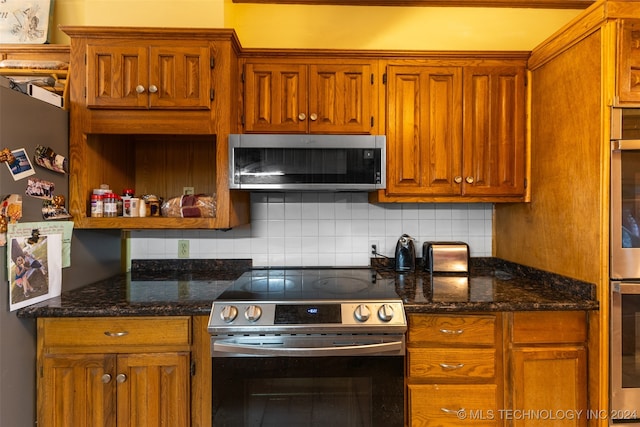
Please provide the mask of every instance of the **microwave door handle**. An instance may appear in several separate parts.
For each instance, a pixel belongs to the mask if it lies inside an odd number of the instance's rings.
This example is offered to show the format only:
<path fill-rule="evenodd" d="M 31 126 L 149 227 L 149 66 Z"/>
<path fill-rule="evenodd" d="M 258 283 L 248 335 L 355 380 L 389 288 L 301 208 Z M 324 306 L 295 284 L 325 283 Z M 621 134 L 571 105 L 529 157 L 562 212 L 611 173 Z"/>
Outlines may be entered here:
<path fill-rule="evenodd" d="M 394 341 L 385 343 L 365 344 L 361 345 L 357 344 L 344 346 L 312 347 L 267 347 L 256 345 L 247 345 L 231 343 L 218 342 L 214 342 L 212 350 L 214 352 L 227 354 L 231 355 L 235 354 L 265 356 L 283 356 L 288 357 L 301 356 L 305 357 L 318 356 L 343 356 L 368 355 L 392 352 L 399 352 L 403 351 L 404 345 L 403 341 Z"/>
<path fill-rule="evenodd" d="M 616 151 L 623 150 L 640 150 L 640 140 L 634 139 L 616 139 L 612 141 L 612 150 Z"/>

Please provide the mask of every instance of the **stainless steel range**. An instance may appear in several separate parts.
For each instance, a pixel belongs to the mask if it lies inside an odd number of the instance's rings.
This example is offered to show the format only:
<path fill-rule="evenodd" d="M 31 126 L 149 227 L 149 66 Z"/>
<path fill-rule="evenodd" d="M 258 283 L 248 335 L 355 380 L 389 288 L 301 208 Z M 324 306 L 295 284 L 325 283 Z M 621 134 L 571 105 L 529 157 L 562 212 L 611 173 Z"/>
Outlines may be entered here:
<path fill-rule="evenodd" d="M 213 363 L 213 425 L 238 426 L 268 426 L 272 425 L 303 426 L 327 425 L 344 426 L 402 426 L 404 422 L 403 386 L 406 320 L 402 302 L 395 292 L 395 278 L 385 279 L 371 269 L 266 269 L 247 272 L 232 284 L 213 304 L 208 329 L 211 335 L 211 351 Z"/>

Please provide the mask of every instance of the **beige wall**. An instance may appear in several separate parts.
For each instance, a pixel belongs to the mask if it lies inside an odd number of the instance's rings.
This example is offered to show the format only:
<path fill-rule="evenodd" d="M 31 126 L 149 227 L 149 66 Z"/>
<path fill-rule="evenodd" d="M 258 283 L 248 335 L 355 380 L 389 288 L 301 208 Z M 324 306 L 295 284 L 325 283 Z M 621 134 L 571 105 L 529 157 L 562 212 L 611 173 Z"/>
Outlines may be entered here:
<path fill-rule="evenodd" d="M 55 0 L 54 25 L 51 38 L 52 43 L 68 43 L 68 38 L 57 29 L 58 25 L 80 25 L 235 28 L 244 47 L 305 48 L 320 48 L 440 50 L 530 50 L 552 33 L 579 13 L 579 10 L 512 9 L 504 8 L 465 8 L 326 6 L 237 4 L 227 0 Z"/>

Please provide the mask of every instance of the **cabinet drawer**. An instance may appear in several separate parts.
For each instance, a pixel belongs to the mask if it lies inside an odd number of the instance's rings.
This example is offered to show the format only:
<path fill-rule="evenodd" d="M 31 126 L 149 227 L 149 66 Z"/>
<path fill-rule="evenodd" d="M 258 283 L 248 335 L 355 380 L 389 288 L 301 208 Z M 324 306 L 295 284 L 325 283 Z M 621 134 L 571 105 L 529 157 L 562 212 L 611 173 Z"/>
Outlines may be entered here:
<path fill-rule="evenodd" d="M 490 379 L 495 376 L 496 357 L 494 349 L 483 348 L 479 349 L 447 348 L 408 348 L 408 355 L 409 377 L 436 379 L 450 379 L 461 378 Z"/>
<path fill-rule="evenodd" d="M 441 344 L 449 344 L 494 345 L 495 341 L 496 316 L 492 315 L 462 315 L 450 316 L 428 315 L 409 315 L 409 326 L 408 339 L 409 343 L 427 342 Z"/>
<path fill-rule="evenodd" d="M 495 426 L 500 424 L 500 415 L 498 411 L 498 394 L 496 385 L 439 385 L 409 384 L 408 389 L 408 397 L 411 420 L 411 426 L 428 426 L 459 427 L 463 425 Z"/>
<path fill-rule="evenodd" d="M 512 342 L 517 344 L 520 343 L 528 344 L 543 343 L 569 343 L 582 342 L 586 341 L 587 335 L 587 328 L 586 313 L 581 311 L 558 311 L 554 312 L 513 312 Z"/>
<path fill-rule="evenodd" d="M 155 318 L 51 318 L 43 319 L 44 335 L 44 345 L 49 347 L 58 346 L 79 346 L 158 345 L 190 345 L 190 317 L 172 317 Z"/>

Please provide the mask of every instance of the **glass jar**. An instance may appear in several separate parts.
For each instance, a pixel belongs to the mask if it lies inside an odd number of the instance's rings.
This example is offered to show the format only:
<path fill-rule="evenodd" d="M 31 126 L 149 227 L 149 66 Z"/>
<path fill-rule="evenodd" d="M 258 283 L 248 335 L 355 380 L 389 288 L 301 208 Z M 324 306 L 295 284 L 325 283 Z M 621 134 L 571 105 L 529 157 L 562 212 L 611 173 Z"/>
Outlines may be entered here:
<path fill-rule="evenodd" d="M 103 217 L 103 208 L 104 204 L 103 203 L 103 199 L 102 195 L 96 194 L 92 194 L 91 197 L 91 217 Z"/>
<path fill-rule="evenodd" d="M 103 200 L 104 209 L 103 216 L 106 217 L 117 217 L 117 204 L 116 195 L 113 193 L 108 193 L 104 195 Z"/>

